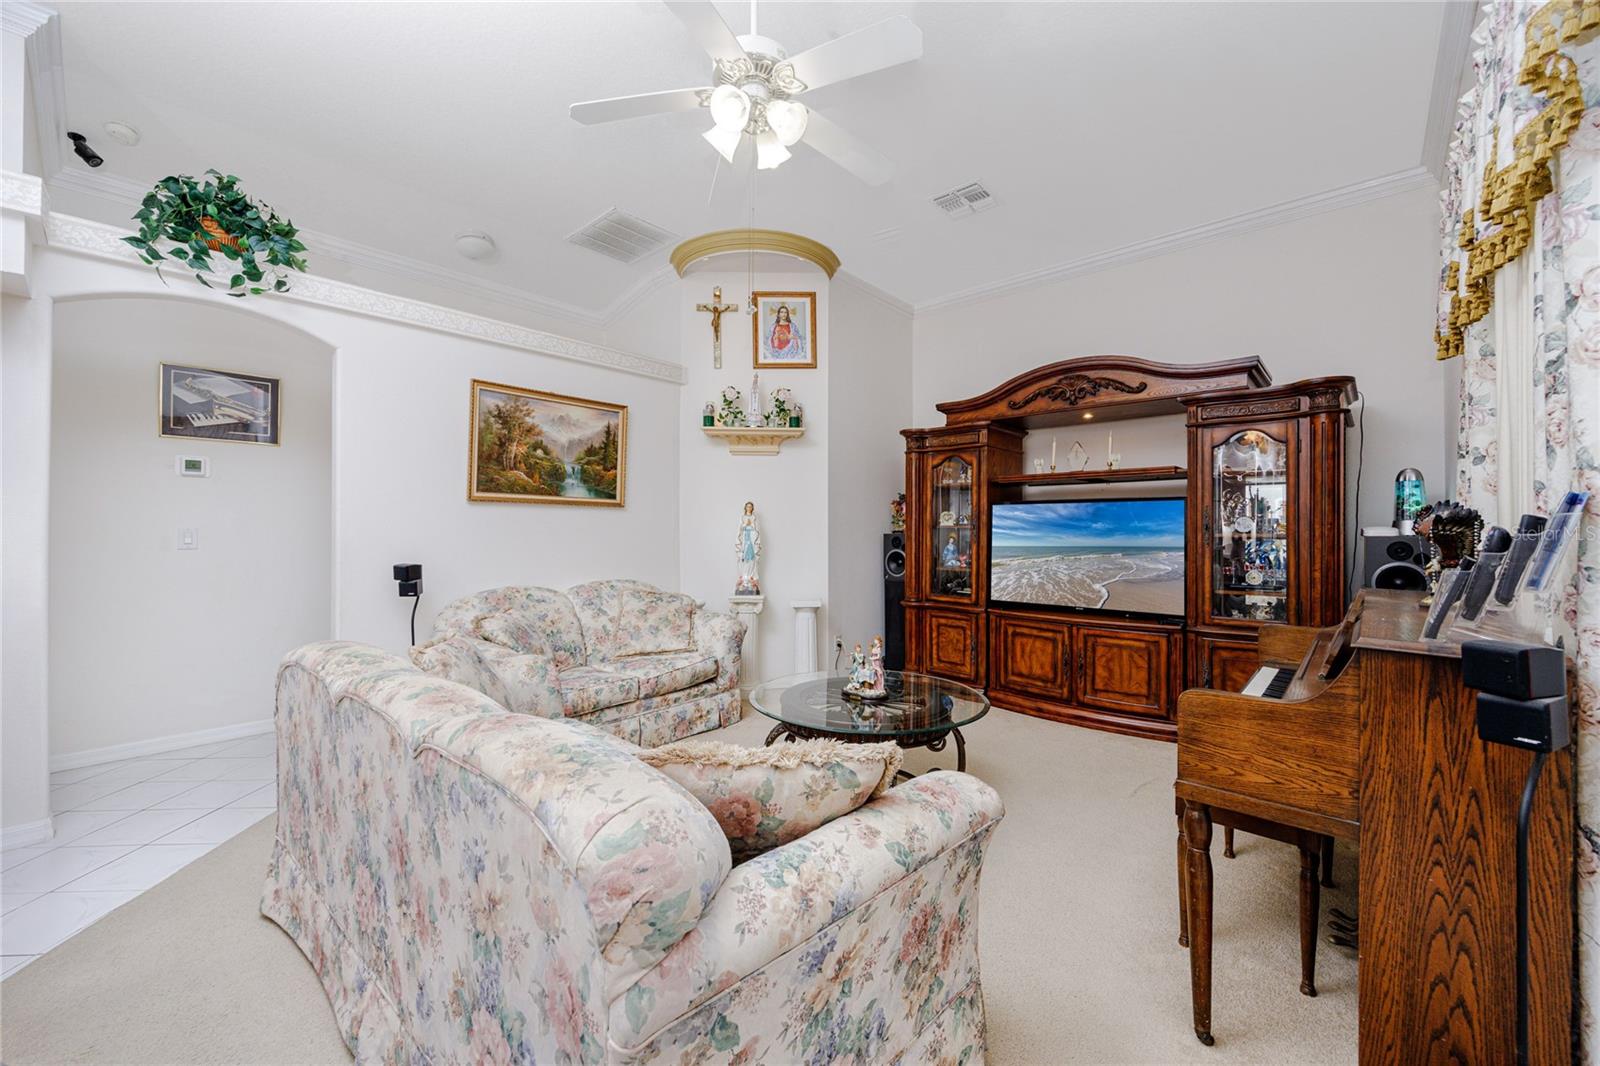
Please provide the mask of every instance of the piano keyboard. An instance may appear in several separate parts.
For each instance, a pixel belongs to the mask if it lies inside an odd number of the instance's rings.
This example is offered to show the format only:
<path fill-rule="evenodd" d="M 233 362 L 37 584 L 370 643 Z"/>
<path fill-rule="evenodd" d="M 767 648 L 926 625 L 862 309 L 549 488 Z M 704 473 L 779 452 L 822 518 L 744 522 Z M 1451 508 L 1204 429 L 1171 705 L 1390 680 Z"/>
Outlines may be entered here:
<path fill-rule="evenodd" d="M 1294 678 L 1296 671 L 1292 668 L 1263 667 L 1258 670 L 1242 690 L 1240 694 L 1270 699 L 1281 699 Z"/>

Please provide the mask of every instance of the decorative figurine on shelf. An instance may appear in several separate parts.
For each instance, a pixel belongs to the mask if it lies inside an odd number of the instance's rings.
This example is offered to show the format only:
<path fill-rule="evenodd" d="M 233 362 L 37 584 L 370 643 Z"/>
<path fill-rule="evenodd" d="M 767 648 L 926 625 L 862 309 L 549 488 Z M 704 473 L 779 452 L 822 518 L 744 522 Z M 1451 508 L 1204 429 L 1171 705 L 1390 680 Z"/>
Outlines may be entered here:
<path fill-rule="evenodd" d="M 1067 460 L 1067 469 L 1073 471 L 1081 471 L 1087 468 L 1089 457 L 1087 452 L 1079 441 L 1074 440 L 1068 453 Z"/>
<path fill-rule="evenodd" d="M 884 651 L 883 640 L 881 636 L 873 638 L 868 652 L 864 655 L 861 645 L 857 643 L 852 654 L 852 663 L 847 683 L 843 690 L 846 696 L 864 700 L 880 700 L 887 696 L 885 681 L 886 676 L 883 664 Z"/>
<path fill-rule="evenodd" d="M 1037 458 L 1033 460 L 1034 466 L 1035 475 L 1042 475 L 1045 471 L 1045 464 L 1043 459 Z"/>
<path fill-rule="evenodd" d="M 715 426 L 716 412 L 714 403 L 708 402 L 703 409 L 703 425 L 707 427 Z"/>
<path fill-rule="evenodd" d="M 942 565 L 953 568 L 959 566 L 961 558 L 955 533 L 951 533 L 943 550 L 942 559 Z"/>
<path fill-rule="evenodd" d="M 902 492 L 898 494 L 896 498 L 890 502 L 890 508 L 891 531 L 901 531 L 905 530 L 906 512 L 906 494 Z"/>
<path fill-rule="evenodd" d="M 941 511 L 939 518 L 939 525 L 942 527 L 952 527 L 956 524 L 955 519 L 955 513 L 951 511 Z"/>
<path fill-rule="evenodd" d="M 747 400 L 747 424 L 751 426 L 759 426 L 764 424 L 759 383 L 759 374 L 754 374 L 752 381 L 752 388 Z"/>
<path fill-rule="evenodd" d="M 790 413 L 788 425 L 792 428 L 800 428 L 803 423 L 803 404 L 795 403 Z"/>
<path fill-rule="evenodd" d="M 771 398 L 772 402 L 765 424 L 771 427 L 785 427 L 790 426 L 792 394 L 788 387 L 781 387 L 773 391 Z"/>
<path fill-rule="evenodd" d="M 735 386 L 729 385 L 722 390 L 719 424 L 724 427 L 736 427 L 745 425 L 744 415 L 740 405 L 741 393 Z"/>
<path fill-rule="evenodd" d="M 761 594 L 758 570 L 762 549 L 762 543 L 753 502 L 748 500 L 744 505 L 736 540 L 737 580 L 734 594 L 738 596 L 752 596 Z"/>

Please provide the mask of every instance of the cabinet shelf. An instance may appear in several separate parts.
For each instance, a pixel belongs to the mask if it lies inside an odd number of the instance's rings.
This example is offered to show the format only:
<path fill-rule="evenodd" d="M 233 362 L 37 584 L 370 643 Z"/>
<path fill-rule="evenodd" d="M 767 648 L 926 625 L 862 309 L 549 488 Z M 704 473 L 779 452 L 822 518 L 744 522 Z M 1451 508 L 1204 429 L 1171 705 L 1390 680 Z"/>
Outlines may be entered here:
<path fill-rule="evenodd" d="M 702 427 L 707 437 L 723 441 L 733 455 L 777 455 L 784 441 L 796 439 L 804 435 L 804 427 Z"/>
<path fill-rule="evenodd" d="M 1015 474 L 995 477 L 992 483 L 999 485 L 1035 486 L 1162 481 L 1179 481 L 1187 479 L 1187 468 L 1175 466 L 1157 466 L 1153 467 L 1131 467 L 1127 468 Z"/>

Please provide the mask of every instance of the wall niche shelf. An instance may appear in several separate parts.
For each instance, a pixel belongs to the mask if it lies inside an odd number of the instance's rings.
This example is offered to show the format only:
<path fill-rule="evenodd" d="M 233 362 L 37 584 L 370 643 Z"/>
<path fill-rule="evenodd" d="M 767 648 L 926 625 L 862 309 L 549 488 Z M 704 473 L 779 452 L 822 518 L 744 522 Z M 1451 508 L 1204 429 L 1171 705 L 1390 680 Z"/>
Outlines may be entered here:
<path fill-rule="evenodd" d="M 785 441 L 796 439 L 804 435 L 804 427 L 713 427 L 702 427 L 707 437 L 724 442 L 732 455 L 776 455 Z"/>
<path fill-rule="evenodd" d="M 1167 481 L 1183 481 L 1187 479 L 1187 468 L 1175 466 L 1128 467 L 1126 468 L 1015 474 L 995 476 L 992 481 L 997 485 L 1043 486 L 1110 483 Z"/>

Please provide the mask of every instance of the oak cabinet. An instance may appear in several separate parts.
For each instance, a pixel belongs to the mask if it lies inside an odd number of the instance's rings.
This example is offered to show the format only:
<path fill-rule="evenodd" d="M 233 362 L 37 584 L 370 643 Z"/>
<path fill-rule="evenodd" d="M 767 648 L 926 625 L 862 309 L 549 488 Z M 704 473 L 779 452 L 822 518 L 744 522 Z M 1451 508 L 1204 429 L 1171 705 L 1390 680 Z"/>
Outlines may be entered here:
<path fill-rule="evenodd" d="M 1256 644 L 1248 640 L 1229 640 L 1203 636 L 1192 636 L 1191 641 L 1193 646 L 1190 678 L 1193 687 L 1235 692 L 1241 691 L 1260 665 Z"/>
<path fill-rule="evenodd" d="M 1174 672 L 1179 657 L 1173 655 L 1174 634 L 1167 632 L 1082 626 L 1075 629 L 1075 658 L 1077 664 L 1075 702 L 1081 705 L 1122 713 L 1165 718 L 1171 718 L 1176 679 Z"/>
<path fill-rule="evenodd" d="M 1051 698 L 1062 698 L 1069 694 L 1071 645 L 1069 628 L 1058 624 L 1045 623 L 994 613 L 993 618 L 989 676 L 993 687 Z"/>
<path fill-rule="evenodd" d="M 982 658 L 984 616 L 981 612 L 930 609 L 923 612 L 921 629 L 924 635 L 921 660 L 921 671 L 955 680 L 982 685 Z"/>

